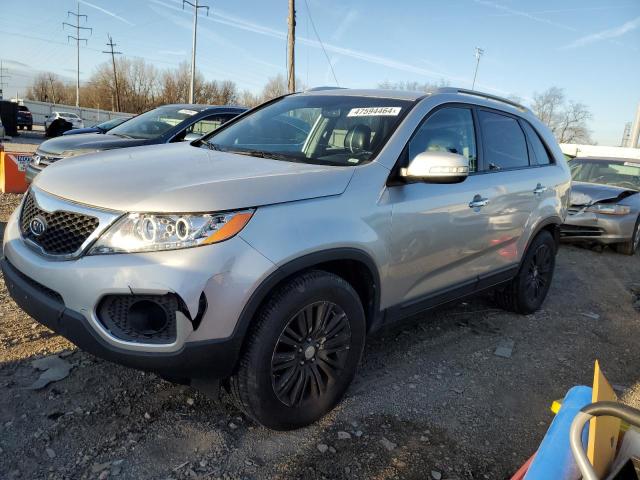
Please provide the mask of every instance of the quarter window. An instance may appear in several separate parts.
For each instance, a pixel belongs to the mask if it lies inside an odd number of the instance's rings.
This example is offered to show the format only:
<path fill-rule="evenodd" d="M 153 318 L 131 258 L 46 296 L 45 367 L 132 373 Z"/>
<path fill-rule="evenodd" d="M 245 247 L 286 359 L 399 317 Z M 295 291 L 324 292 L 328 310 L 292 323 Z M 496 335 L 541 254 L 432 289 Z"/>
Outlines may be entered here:
<path fill-rule="evenodd" d="M 532 126 L 527 122 L 522 122 L 527 133 L 529 140 L 532 149 L 535 162 L 539 165 L 547 165 L 551 163 L 550 158 L 546 149 L 539 136 Z"/>
<path fill-rule="evenodd" d="M 529 165 L 528 153 L 526 141 L 524 133 L 518 122 L 514 118 L 482 110 L 478 112 L 482 132 L 483 140 L 485 164 L 489 170 L 497 170 L 524 167 Z"/>
<path fill-rule="evenodd" d="M 473 118 L 471 109 L 451 107 L 439 110 L 429 117 L 420 127 L 408 145 L 408 154 L 409 162 L 419 154 L 428 151 L 438 151 L 454 153 L 465 156 L 469 161 L 471 172 L 477 171 L 477 156 Z"/>

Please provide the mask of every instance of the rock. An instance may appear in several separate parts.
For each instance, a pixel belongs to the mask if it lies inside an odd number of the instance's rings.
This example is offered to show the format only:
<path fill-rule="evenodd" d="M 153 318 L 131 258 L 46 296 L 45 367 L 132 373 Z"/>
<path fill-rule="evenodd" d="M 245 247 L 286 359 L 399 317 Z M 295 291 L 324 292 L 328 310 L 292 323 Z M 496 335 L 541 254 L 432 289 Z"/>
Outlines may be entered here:
<path fill-rule="evenodd" d="M 94 474 L 97 474 L 109 468 L 111 464 L 111 462 L 105 462 L 103 463 L 94 463 L 91 468 L 91 472 Z"/>
<path fill-rule="evenodd" d="M 421 436 L 420 439 L 421 442 L 428 442 L 429 440 L 429 438 L 425 436 Z"/>
<path fill-rule="evenodd" d="M 105 470 L 101 472 L 98 478 L 98 480 L 105 480 L 107 479 L 109 475 L 109 471 L 107 470 Z"/>
<path fill-rule="evenodd" d="M 329 446 L 329 452 L 333 454 L 334 454 L 338 451 L 332 446 Z"/>
<path fill-rule="evenodd" d="M 351 435 L 348 432 L 344 431 L 338 431 L 337 433 L 338 439 L 342 440 L 346 440 L 351 439 Z"/>
<path fill-rule="evenodd" d="M 319 453 L 326 453 L 329 447 L 325 444 L 321 443 L 317 445 L 317 449 L 321 452 Z"/>
<path fill-rule="evenodd" d="M 42 371 L 39 377 L 29 388 L 34 390 L 43 388 L 52 382 L 55 382 L 63 379 L 67 377 L 72 367 L 70 363 L 62 359 L 56 355 L 42 358 L 31 362 L 32 367 Z"/>
<path fill-rule="evenodd" d="M 48 447 L 45 449 L 47 456 L 51 459 L 52 459 L 56 457 L 56 454 L 54 450 Z"/>
<path fill-rule="evenodd" d="M 186 400 L 187 405 L 191 406 L 195 405 L 193 404 L 195 403 L 193 398 L 188 397 Z"/>
<path fill-rule="evenodd" d="M 359 430 L 358 429 L 355 433 L 355 436 L 359 438 L 362 437 L 363 433 L 363 431 Z"/>
<path fill-rule="evenodd" d="M 385 437 L 380 438 L 380 442 L 386 450 L 390 451 L 394 450 L 397 446 L 398 445 L 394 443 L 389 440 Z"/>
<path fill-rule="evenodd" d="M 235 430 L 239 428 L 238 425 L 237 425 L 233 422 L 229 422 L 229 424 L 228 425 L 230 429 Z"/>
<path fill-rule="evenodd" d="M 506 339 L 501 340 L 494 352 L 494 355 L 504 358 L 511 358 L 513 349 L 515 344 L 513 340 L 508 339 L 504 338 Z"/>
<path fill-rule="evenodd" d="M 442 479 L 442 475 L 441 472 L 433 470 L 431 472 L 431 477 L 435 480 L 440 480 Z"/>
<path fill-rule="evenodd" d="M 600 315 L 596 313 L 592 312 L 582 312 L 581 315 L 594 320 L 598 320 L 600 317 Z"/>

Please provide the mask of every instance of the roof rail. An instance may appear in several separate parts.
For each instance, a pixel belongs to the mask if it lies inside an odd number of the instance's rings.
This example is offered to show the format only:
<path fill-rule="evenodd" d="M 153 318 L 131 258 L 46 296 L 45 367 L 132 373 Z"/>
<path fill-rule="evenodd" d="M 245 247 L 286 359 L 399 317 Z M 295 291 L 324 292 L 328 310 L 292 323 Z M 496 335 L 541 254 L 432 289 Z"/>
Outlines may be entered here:
<path fill-rule="evenodd" d="M 442 87 L 437 89 L 434 93 L 456 93 L 474 96 L 491 100 L 507 104 L 520 110 L 524 112 L 529 111 L 528 108 L 516 102 L 503 97 L 486 93 L 480 92 L 473 90 L 459 88 L 449 87 Z"/>
<path fill-rule="evenodd" d="M 331 90 L 344 89 L 344 87 L 332 86 L 317 86 L 319 87 L 314 87 L 304 90 L 306 92 L 320 91 Z"/>

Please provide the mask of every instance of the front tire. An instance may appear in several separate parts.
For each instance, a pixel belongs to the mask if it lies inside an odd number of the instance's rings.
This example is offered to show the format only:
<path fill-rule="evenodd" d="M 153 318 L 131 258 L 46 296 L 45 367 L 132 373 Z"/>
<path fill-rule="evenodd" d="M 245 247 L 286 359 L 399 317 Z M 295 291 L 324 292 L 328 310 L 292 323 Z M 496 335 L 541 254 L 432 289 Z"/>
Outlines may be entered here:
<path fill-rule="evenodd" d="M 291 430 L 311 424 L 329 412 L 342 398 L 354 376 L 364 348 L 366 331 L 365 315 L 358 295 L 350 284 L 337 275 L 322 271 L 310 271 L 302 274 L 278 288 L 259 313 L 256 323 L 249 333 L 248 344 L 244 351 L 237 371 L 230 380 L 231 392 L 238 407 L 257 423 L 276 430 Z"/>
<path fill-rule="evenodd" d="M 518 275 L 506 285 L 495 291 L 495 299 L 500 308 L 522 314 L 529 314 L 538 310 L 546 298 L 553 276 L 555 266 L 556 244 L 550 232 L 543 230 L 533 240 L 524 256 Z"/>
<path fill-rule="evenodd" d="M 640 245 L 640 215 L 635 224 L 630 241 L 622 243 L 616 245 L 616 249 L 619 253 L 627 255 L 634 255 Z"/>

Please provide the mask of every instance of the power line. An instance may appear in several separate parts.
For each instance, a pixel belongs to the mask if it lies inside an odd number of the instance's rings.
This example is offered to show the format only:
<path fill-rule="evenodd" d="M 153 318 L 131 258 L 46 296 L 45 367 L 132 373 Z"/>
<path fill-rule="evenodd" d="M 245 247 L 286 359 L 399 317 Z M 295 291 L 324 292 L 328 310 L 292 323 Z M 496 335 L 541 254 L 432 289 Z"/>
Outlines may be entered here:
<path fill-rule="evenodd" d="M 476 46 L 475 50 L 475 54 L 476 60 L 477 60 L 471 89 L 473 90 L 475 86 L 476 78 L 480 61 L 481 56 L 484 54 L 484 49 L 477 47 Z"/>
<path fill-rule="evenodd" d="M 196 63 L 196 52 L 197 30 L 198 9 L 205 8 L 208 16 L 209 12 L 209 6 L 203 5 L 199 5 L 197 0 L 195 0 L 195 4 L 190 2 L 189 0 L 182 0 L 182 5 L 184 10 L 184 5 L 187 4 L 194 7 L 194 14 L 193 37 L 192 54 L 191 73 L 190 86 L 189 99 L 189 103 L 194 104 L 195 77 Z"/>
<path fill-rule="evenodd" d="M 310 21 L 316 37 L 321 46 L 322 49 L 327 60 L 335 82 L 338 87 L 340 86 L 338 81 L 331 61 L 329 57 L 322 41 L 319 35 L 312 17 L 311 11 L 310 11 L 308 2 L 309 1 L 305 0 L 305 2 Z"/>
<path fill-rule="evenodd" d="M 63 27 L 68 26 L 76 30 L 76 36 L 68 35 L 67 40 L 72 39 L 76 40 L 77 48 L 77 71 L 76 94 L 76 107 L 79 108 L 80 92 L 80 42 L 83 41 L 88 45 L 88 38 L 80 38 L 80 30 L 89 30 L 92 34 L 92 28 L 80 26 L 80 18 L 84 18 L 85 23 L 88 21 L 88 16 L 80 13 L 80 4 L 78 1 L 77 12 L 68 11 L 67 18 L 74 16 L 77 23 L 74 25 L 67 22 L 63 22 Z"/>
<path fill-rule="evenodd" d="M 101 51 L 104 53 L 111 54 L 113 70 L 115 90 L 116 107 L 116 111 L 120 112 L 121 110 L 120 104 L 120 100 L 117 76 L 115 59 L 115 55 L 119 55 L 123 52 L 114 51 L 114 47 L 118 44 L 113 43 L 112 37 L 108 33 L 108 42 L 106 45 L 110 47 L 110 51 Z"/>

